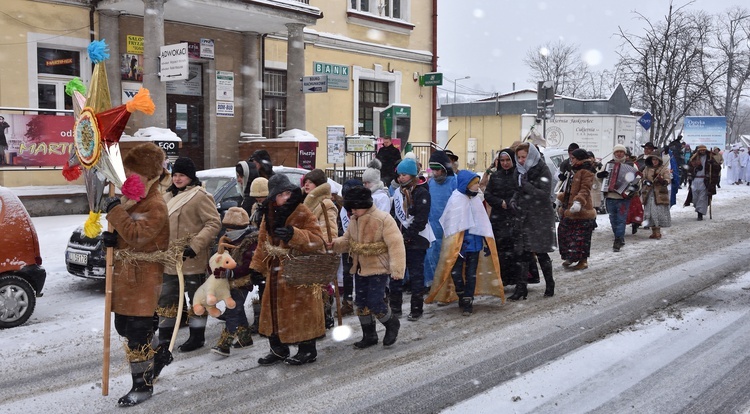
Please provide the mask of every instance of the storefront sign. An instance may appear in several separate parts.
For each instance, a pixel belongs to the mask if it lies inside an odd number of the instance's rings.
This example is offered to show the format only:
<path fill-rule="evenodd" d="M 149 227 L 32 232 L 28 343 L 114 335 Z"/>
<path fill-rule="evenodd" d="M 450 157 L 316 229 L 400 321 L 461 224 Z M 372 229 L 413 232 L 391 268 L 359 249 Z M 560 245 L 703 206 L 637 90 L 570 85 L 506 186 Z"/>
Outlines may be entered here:
<path fill-rule="evenodd" d="M 187 79 L 179 81 L 167 82 L 165 86 L 167 94 L 194 96 L 202 96 L 202 78 L 201 74 L 202 68 L 200 64 L 196 63 L 191 63 L 189 66 L 189 75 Z"/>
<path fill-rule="evenodd" d="M 9 126 L 5 131 L 6 138 L 8 142 L 8 148 L 2 156 L 2 165 L 45 167 L 57 167 L 65 165 L 75 150 L 73 142 L 72 132 L 75 121 L 74 116 L 34 115 L 6 114 L 0 113 Z"/>
<path fill-rule="evenodd" d="M 126 37 L 126 53 L 130 54 L 134 54 L 143 55 L 144 51 L 144 36 L 128 35 Z"/>
<path fill-rule="evenodd" d="M 230 71 L 216 71 L 216 99 L 219 100 L 234 101 L 234 73 Z"/>
<path fill-rule="evenodd" d="M 188 79 L 189 73 L 188 51 L 188 47 L 187 43 L 179 43 L 177 44 L 160 46 L 160 75 L 161 81 L 170 81 Z"/>
<path fill-rule="evenodd" d="M 234 103 L 232 102 L 216 101 L 216 117 L 234 117 Z"/>
<path fill-rule="evenodd" d="M 345 163 L 345 126 L 329 126 L 327 129 L 327 164 L 341 164 Z"/>
<path fill-rule="evenodd" d="M 327 86 L 334 89 L 342 89 L 349 90 L 350 67 L 348 66 L 322 62 L 313 62 L 313 74 L 318 75 L 328 75 Z"/>
<path fill-rule="evenodd" d="M 316 161 L 316 152 L 317 142 L 298 142 L 298 168 L 302 168 L 310 170 L 315 169 Z"/>

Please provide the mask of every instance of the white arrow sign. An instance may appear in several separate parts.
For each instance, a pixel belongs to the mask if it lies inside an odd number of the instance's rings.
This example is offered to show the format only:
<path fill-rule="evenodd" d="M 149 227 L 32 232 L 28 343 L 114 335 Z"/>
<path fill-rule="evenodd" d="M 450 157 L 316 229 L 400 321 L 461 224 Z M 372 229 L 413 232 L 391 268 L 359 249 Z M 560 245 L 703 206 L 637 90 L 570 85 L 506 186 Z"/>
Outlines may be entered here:
<path fill-rule="evenodd" d="M 188 79 L 189 75 L 188 50 L 188 43 L 181 43 L 177 44 L 161 46 L 160 51 L 160 73 L 161 81 L 171 81 Z"/>

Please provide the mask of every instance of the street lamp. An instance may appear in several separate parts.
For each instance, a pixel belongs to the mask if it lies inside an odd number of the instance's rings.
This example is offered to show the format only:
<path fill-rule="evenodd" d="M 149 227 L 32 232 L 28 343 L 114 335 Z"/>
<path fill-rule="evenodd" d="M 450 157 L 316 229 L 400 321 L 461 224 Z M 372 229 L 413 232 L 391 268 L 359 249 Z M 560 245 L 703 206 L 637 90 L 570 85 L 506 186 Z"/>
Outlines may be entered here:
<path fill-rule="evenodd" d="M 461 80 L 470 79 L 470 76 L 467 76 L 462 78 L 456 79 L 454 81 L 454 105 L 456 102 L 456 97 L 457 89 L 456 91 L 457 82 Z"/>

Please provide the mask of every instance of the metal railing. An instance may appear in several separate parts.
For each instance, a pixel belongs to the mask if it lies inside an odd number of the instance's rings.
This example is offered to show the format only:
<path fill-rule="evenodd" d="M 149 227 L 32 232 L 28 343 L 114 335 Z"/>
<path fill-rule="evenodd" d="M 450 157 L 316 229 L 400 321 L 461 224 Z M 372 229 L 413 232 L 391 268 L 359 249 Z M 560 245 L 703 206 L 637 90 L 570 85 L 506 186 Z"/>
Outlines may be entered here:
<path fill-rule="evenodd" d="M 363 173 L 366 169 L 369 162 L 374 158 L 376 153 L 374 152 L 368 152 L 346 153 L 346 164 L 338 164 L 334 168 L 330 167 L 325 169 L 327 177 L 332 179 L 337 182 L 341 183 L 354 178 L 361 179 Z M 410 142 L 412 147 L 412 151 L 416 156 L 421 171 L 426 171 L 428 167 L 429 158 L 433 151 L 437 149 L 435 144 L 431 142 Z"/>

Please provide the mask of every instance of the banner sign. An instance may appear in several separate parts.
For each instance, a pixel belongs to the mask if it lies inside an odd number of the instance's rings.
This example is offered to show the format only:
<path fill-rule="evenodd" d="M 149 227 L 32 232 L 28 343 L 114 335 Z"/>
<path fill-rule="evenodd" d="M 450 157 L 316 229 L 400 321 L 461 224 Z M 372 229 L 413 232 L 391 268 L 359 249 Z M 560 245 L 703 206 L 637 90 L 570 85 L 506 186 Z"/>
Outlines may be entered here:
<path fill-rule="evenodd" d="M 74 116 L 36 115 L 4 114 L 0 113 L 0 117 L 4 118 L 5 126 L 4 133 L 9 146 L 2 155 L 2 165 L 45 167 L 63 167 L 75 151 L 72 132 L 75 121 Z"/>
<path fill-rule="evenodd" d="M 316 152 L 317 142 L 307 141 L 302 141 L 298 143 L 298 168 L 302 168 L 304 169 L 311 170 L 315 169 L 316 161 Z"/>
<path fill-rule="evenodd" d="M 683 133 L 683 141 L 690 145 L 694 150 L 698 145 L 704 145 L 710 149 L 714 147 L 725 148 L 726 144 L 726 118 L 723 116 L 689 116 L 684 118 Z"/>

